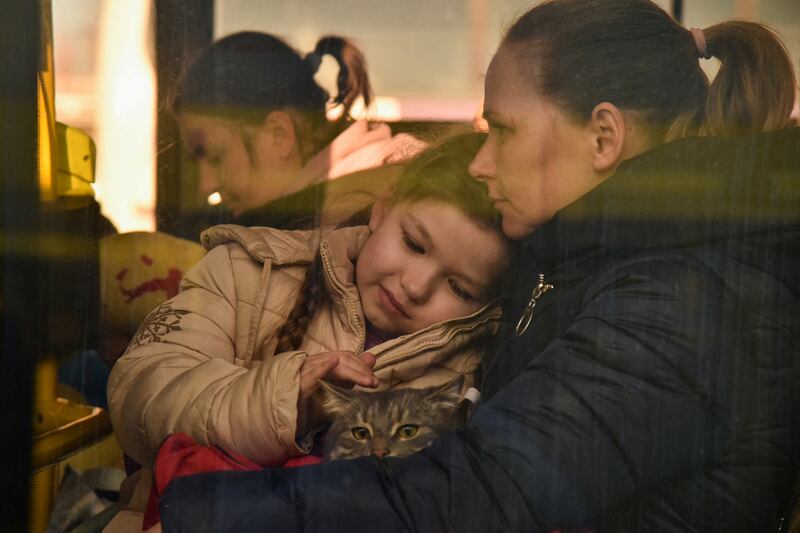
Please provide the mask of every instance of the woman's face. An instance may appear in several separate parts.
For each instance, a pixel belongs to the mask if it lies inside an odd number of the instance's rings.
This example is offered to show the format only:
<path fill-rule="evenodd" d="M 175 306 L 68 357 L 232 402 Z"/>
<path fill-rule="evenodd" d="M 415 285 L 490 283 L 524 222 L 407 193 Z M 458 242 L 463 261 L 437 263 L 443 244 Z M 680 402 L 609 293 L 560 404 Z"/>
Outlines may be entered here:
<path fill-rule="evenodd" d="M 223 204 L 236 215 L 280 197 L 290 185 L 294 176 L 293 172 L 281 168 L 281 163 L 270 146 L 270 132 L 266 127 L 247 126 L 222 118 L 189 112 L 179 114 L 178 122 L 183 145 L 198 163 L 198 190 L 204 198 L 215 192 L 219 193 Z"/>
<path fill-rule="evenodd" d="M 488 138 L 470 166 L 470 174 L 487 185 L 490 197 L 503 218 L 503 231 L 512 239 L 522 238 L 553 217 L 556 212 L 576 200 L 600 182 L 592 163 L 592 145 L 594 141 L 590 127 L 577 124 L 560 111 L 557 106 L 536 93 L 529 82 L 521 77 L 515 55 L 502 47 L 493 59 L 487 72 L 485 87 L 484 116 L 490 125 Z"/>
<path fill-rule="evenodd" d="M 399 335 L 413 332 L 442 321 L 468 315 L 480 309 L 495 297 L 498 278 L 508 265 L 510 254 L 507 243 L 498 232 L 477 224 L 450 203 L 434 200 L 420 200 L 410 203 L 402 203 L 384 210 L 380 204 L 374 209 L 370 222 L 372 233 L 360 251 L 356 264 L 356 281 L 366 318 L 377 328 L 387 333 Z"/>

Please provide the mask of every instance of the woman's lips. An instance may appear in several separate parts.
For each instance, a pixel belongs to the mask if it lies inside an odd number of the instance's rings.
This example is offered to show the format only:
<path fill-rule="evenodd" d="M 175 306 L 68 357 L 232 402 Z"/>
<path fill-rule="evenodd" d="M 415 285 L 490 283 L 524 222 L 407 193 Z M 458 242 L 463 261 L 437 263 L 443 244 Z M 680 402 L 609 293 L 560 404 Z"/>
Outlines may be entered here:
<path fill-rule="evenodd" d="M 403 307 L 389 291 L 379 286 L 379 299 L 382 305 L 389 313 L 401 316 L 405 318 L 410 318 Z"/>

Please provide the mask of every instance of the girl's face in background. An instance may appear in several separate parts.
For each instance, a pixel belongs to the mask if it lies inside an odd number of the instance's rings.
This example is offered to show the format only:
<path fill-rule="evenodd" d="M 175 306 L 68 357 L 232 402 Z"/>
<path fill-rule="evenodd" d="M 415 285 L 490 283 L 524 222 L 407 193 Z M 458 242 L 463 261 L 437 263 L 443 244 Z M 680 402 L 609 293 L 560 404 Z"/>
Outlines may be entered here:
<path fill-rule="evenodd" d="M 262 205 L 283 195 L 290 185 L 294 174 L 290 172 L 280 172 L 273 153 L 269 146 L 269 131 L 265 128 L 254 126 L 246 126 L 230 120 L 203 114 L 184 112 L 177 117 L 183 145 L 198 164 L 198 189 L 203 198 L 215 192 L 219 192 L 223 204 L 236 215 Z"/>
<path fill-rule="evenodd" d="M 356 265 L 356 282 L 361 298 L 365 317 L 376 328 L 390 334 L 400 335 L 414 332 L 436 323 L 476 312 L 494 298 L 499 278 L 508 265 L 511 253 L 508 244 L 498 232 L 478 224 L 453 205 L 439 200 L 426 199 L 389 206 L 378 203 L 373 211 L 369 225 L 372 233 L 360 251 Z"/>

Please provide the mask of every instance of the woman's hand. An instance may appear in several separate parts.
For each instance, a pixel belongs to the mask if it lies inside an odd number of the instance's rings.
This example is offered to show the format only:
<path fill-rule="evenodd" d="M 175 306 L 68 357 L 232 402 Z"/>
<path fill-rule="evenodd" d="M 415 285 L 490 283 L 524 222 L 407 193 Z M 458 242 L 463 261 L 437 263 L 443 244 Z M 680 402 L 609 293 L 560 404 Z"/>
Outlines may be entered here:
<path fill-rule="evenodd" d="M 353 352 L 347 351 L 337 351 L 333 352 L 324 352 L 308 356 L 300 368 L 300 400 L 310 398 L 319 386 L 319 380 L 324 379 L 340 386 L 349 387 L 357 384 L 366 387 L 376 387 L 379 382 L 372 372 L 376 359 L 374 355 L 368 352 L 357 355 Z"/>

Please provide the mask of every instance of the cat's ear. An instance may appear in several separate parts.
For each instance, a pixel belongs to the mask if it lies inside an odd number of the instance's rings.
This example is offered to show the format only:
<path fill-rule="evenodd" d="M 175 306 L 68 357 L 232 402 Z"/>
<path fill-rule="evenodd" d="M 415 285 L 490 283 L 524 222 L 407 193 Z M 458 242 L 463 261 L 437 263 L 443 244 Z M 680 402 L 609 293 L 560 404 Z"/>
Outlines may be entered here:
<path fill-rule="evenodd" d="M 352 395 L 352 391 L 338 387 L 320 380 L 320 385 L 316 393 L 319 399 L 322 413 L 328 417 L 347 412 L 356 400 Z"/>
<path fill-rule="evenodd" d="M 460 375 L 446 384 L 433 388 L 428 398 L 429 402 L 436 407 L 455 410 L 461 398 L 461 392 L 465 379 L 464 375 Z"/>

